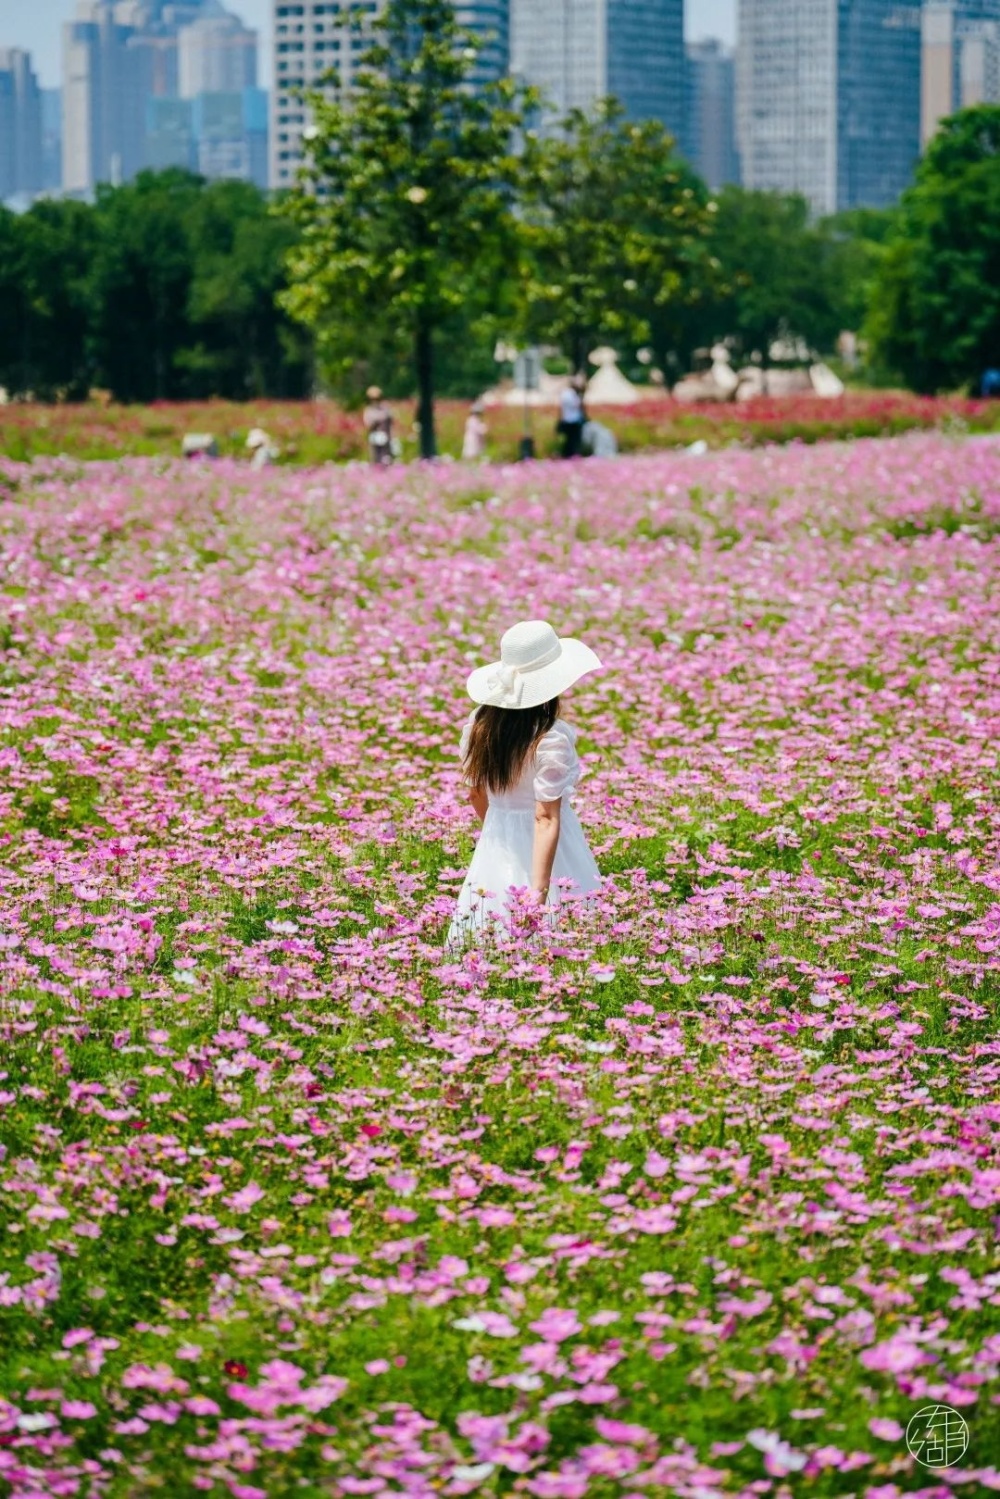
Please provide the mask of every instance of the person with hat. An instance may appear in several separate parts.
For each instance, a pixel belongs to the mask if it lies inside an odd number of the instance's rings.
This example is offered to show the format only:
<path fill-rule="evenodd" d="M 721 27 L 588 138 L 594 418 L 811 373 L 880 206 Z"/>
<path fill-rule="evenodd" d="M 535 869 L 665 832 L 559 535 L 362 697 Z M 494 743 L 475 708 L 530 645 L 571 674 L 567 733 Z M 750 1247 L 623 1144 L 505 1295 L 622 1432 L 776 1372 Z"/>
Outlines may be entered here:
<path fill-rule="evenodd" d="M 559 638 L 549 622 L 526 620 L 511 627 L 501 638 L 500 660 L 471 672 L 466 688 L 476 705 L 462 732 L 460 750 L 464 780 L 483 829 L 459 896 L 446 944 L 452 949 L 482 931 L 503 914 L 511 889 L 530 889 L 538 903 L 556 906 L 569 890 L 582 896 L 600 888 L 600 875 L 581 825 L 569 799 L 581 773 L 574 728 L 560 717 L 560 696 L 576 681 L 602 664 L 594 652 L 579 639 Z"/>
<path fill-rule="evenodd" d="M 368 439 L 370 462 L 377 466 L 391 465 L 393 458 L 392 433 L 393 418 L 391 409 L 384 400 L 381 388 L 373 384 L 366 392 L 368 402 L 363 413 L 363 420 Z"/>

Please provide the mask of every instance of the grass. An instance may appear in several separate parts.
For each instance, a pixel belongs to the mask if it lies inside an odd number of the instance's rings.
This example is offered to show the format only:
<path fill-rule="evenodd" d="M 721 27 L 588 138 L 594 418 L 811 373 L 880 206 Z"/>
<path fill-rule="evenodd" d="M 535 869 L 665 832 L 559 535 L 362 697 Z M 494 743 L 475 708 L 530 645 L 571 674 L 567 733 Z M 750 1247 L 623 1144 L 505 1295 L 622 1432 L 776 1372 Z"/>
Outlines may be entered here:
<path fill-rule="evenodd" d="M 346 411 L 330 400 L 310 402 L 182 403 L 137 407 L 98 404 L 55 406 L 12 404 L 0 408 L 0 454 L 20 463 L 48 455 L 88 461 L 179 453 L 182 436 L 189 431 L 210 431 L 224 456 L 246 458 L 246 436 L 253 427 L 264 427 L 281 448 L 281 463 L 306 466 L 367 458 L 359 413 Z M 704 440 L 711 448 L 897 435 L 913 429 L 946 428 L 951 431 L 990 432 L 1000 430 L 1000 402 L 851 391 L 841 398 L 827 401 L 815 397 L 759 398 L 741 405 L 686 406 L 658 397 L 633 406 L 595 410 L 594 415 L 613 428 L 624 453 L 679 448 Z M 489 409 L 489 456 L 505 463 L 517 459 L 524 414 L 515 407 Z M 439 447 L 444 455 L 457 458 L 468 404 L 447 399 L 438 403 Z M 532 417 L 538 457 L 556 456 L 559 447 L 553 411 L 539 410 Z M 417 441 L 408 407 L 396 407 L 398 433 L 406 460 L 417 457 Z M 488 488 L 469 489 L 464 504 L 490 499 Z"/>

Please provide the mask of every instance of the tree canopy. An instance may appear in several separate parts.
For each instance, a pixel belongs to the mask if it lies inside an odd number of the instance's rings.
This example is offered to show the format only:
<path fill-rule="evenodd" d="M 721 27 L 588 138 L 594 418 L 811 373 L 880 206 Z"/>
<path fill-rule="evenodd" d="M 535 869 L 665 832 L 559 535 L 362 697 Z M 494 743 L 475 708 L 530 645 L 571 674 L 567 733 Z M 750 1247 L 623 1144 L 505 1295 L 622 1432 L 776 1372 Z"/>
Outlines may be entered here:
<path fill-rule="evenodd" d="M 352 80 L 350 98 L 317 91 L 308 97 L 313 121 L 307 132 L 308 165 L 304 184 L 282 206 L 298 226 L 299 238 L 289 257 L 292 283 L 280 298 L 284 307 L 314 333 L 321 361 L 335 379 L 357 369 L 377 349 L 413 359 L 423 456 L 434 456 L 435 343 L 450 320 L 494 305 L 517 253 L 513 204 L 518 170 L 512 144 L 522 117 L 518 90 L 510 80 L 471 86 L 476 62 L 476 37 L 457 25 L 453 6 L 444 0 L 391 0 L 373 24 L 373 40 Z"/>
<path fill-rule="evenodd" d="M 576 369 L 582 369 L 589 352 L 600 343 L 644 343 L 653 337 L 655 327 L 698 298 L 708 269 L 709 195 L 703 183 L 678 155 L 672 138 L 658 122 L 630 123 L 614 99 L 605 99 L 589 114 L 574 109 L 553 136 L 528 135 L 521 167 L 521 229 L 525 266 L 521 297 L 521 324 L 527 338 L 558 344 Z"/>
<path fill-rule="evenodd" d="M 985 368 L 1000 363 L 1000 104 L 971 107 L 943 121 L 919 166 L 915 183 L 903 196 L 894 234 L 890 238 L 872 296 L 867 327 L 878 357 L 919 391 L 929 392 L 976 383 Z"/>
<path fill-rule="evenodd" d="M 276 294 L 286 282 L 284 258 L 295 231 L 270 215 L 266 196 L 248 182 L 209 182 L 185 172 L 145 173 L 123 187 L 100 187 L 95 204 L 41 199 L 20 216 L 0 209 L 0 384 L 16 397 L 31 394 L 42 399 L 82 399 L 93 386 L 107 388 L 121 402 L 217 396 L 235 398 L 305 394 L 312 380 L 308 339 L 276 305 Z"/>

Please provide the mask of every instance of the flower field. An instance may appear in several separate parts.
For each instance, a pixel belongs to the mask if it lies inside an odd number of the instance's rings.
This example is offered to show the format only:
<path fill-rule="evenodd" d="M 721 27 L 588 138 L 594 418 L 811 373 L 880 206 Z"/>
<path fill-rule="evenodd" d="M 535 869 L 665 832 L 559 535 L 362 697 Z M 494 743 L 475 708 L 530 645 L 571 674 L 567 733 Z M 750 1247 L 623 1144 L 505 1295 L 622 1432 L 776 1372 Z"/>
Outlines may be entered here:
<path fill-rule="evenodd" d="M 1000 440 L 915 433 L 895 440 L 516 468 L 276 469 L 163 461 L 0 463 L 0 1493 L 4 1499 L 518 1495 L 557 1499 L 948 1495 L 1000 1491 Z M 441 945 L 473 839 L 455 760 L 466 676 L 517 617 L 542 617 L 592 643 L 607 665 L 568 697 L 586 771 L 576 802 L 607 881 L 596 906 L 549 930 L 522 907 L 491 947 L 450 956 Z M 942 1402 L 965 1417 L 970 1441 L 945 1472 L 916 1462 L 903 1437 L 913 1415 Z"/>
<path fill-rule="evenodd" d="M 211 432 L 224 456 L 246 458 L 246 437 L 253 427 L 263 427 L 281 447 L 281 464 L 297 466 L 368 459 L 360 415 L 329 400 L 234 403 L 218 400 L 193 403 L 159 403 L 149 406 L 0 404 L 0 455 L 22 462 L 49 455 L 88 460 L 133 456 L 178 455 L 185 432 Z M 921 397 L 905 393 L 852 391 L 834 401 L 809 395 L 786 398 L 759 398 L 737 405 L 684 405 L 669 399 L 648 399 L 631 406 L 595 410 L 594 414 L 613 429 L 623 452 L 641 452 L 705 442 L 712 447 L 896 435 L 912 430 L 983 433 L 1000 431 L 1000 402 L 951 397 Z M 516 407 L 488 409 L 489 456 L 496 461 L 515 461 L 524 427 L 524 413 Z M 440 452 L 458 458 L 469 403 L 444 399 L 437 406 Z M 553 456 L 558 449 L 554 410 L 539 409 L 530 422 L 539 456 Z M 395 402 L 396 428 L 406 461 L 417 457 L 418 443 L 412 403 Z"/>

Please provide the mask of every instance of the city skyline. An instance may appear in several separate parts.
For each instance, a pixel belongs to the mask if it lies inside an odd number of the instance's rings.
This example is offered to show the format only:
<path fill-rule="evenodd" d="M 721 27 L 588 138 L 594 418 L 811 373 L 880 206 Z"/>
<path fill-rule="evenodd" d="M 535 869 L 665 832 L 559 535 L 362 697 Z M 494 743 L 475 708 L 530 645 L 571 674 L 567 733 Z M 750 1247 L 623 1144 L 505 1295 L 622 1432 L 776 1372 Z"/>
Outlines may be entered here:
<path fill-rule="evenodd" d="M 42 87 L 57 87 L 61 82 L 61 29 L 63 22 L 72 18 L 76 0 L 33 0 L 29 6 L 22 0 L 0 0 L 0 46 L 21 48 L 30 52 Z M 684 0 L 685 37 L 690 41 L 716 36 L 730 46 L 735 42 L 737 0 Z M 259 33 L 260 80 L 263 87 L 270 87 L 272 76 L 271 0 L 226 0 L 226 7 Z"/>

